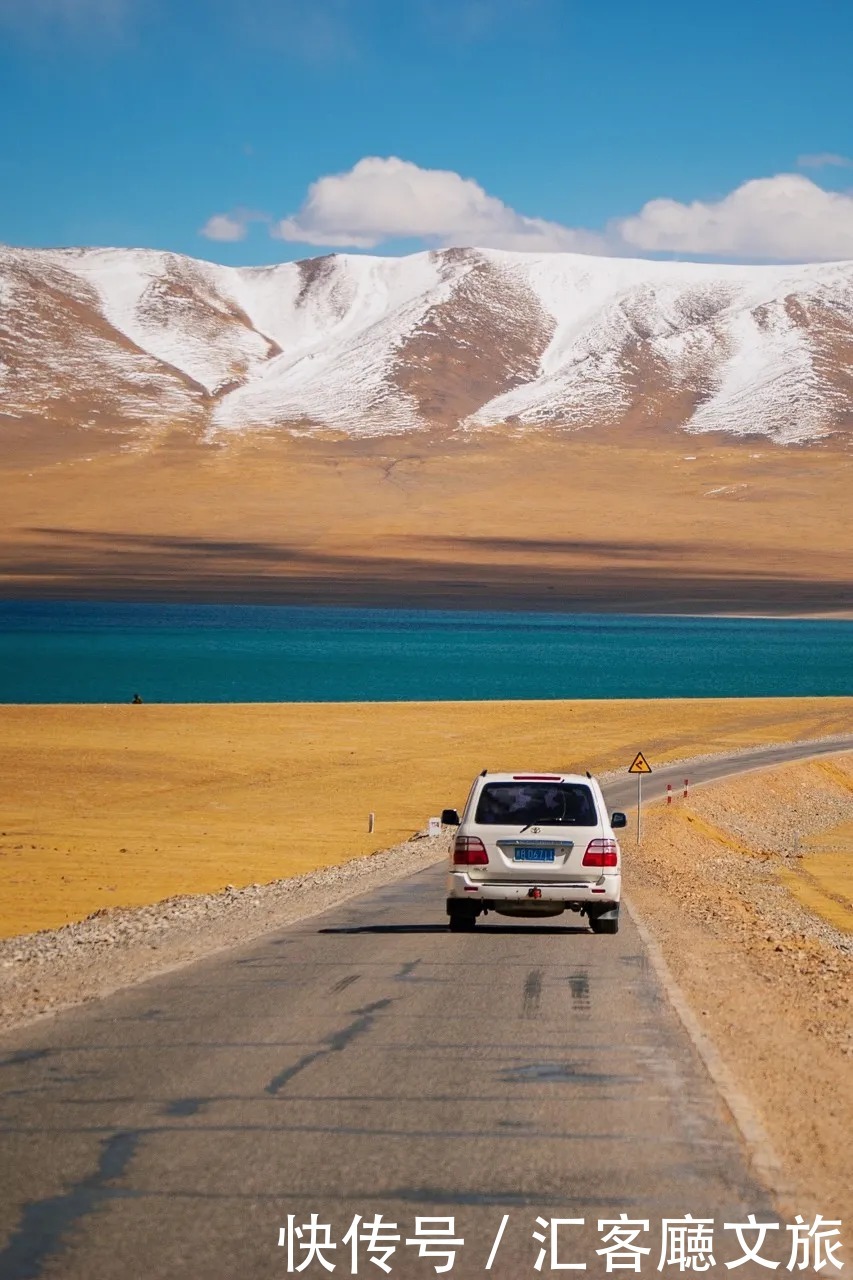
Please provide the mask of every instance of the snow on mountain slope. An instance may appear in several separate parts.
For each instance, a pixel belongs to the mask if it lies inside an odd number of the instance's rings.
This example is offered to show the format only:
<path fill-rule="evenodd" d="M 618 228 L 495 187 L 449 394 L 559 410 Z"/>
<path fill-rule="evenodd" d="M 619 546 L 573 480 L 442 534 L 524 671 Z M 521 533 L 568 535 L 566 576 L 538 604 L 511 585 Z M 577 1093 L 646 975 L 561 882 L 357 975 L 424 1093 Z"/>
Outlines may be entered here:
<path fill-rule="evenodd" d="M 61 256 L 0 249 L 0 415 L 93 426 L 106 421 L 115 424 L 162 421 L 189 422 L 198 416 L 198 390 L 184 374 L 167 367 L 112 326 L 104 317 L 96 290 L 67 268 Z"/>
<path fill-rule="evenodd" d="M 332 257 L 295 264 L 287 280 L 263 281 L 263 295 L 252 272 L 241 272 L 241 293 L 246 309 L 264 321 L 282 348 L 257 377 L 221 400 L 211 420 L 216 427 L 233 428 L 304 421 L 341 427 L 391 431 L 419 426 L 417 407 L 410 395 L 393 383 L 391 376 L 395 354 L 406 335 L 411 334 L 430 305 L 448 292 L 433 255 L 421 254 L 405 259 L 387 259 L 364 256 Z M 282 296 L 276 297 L 276 287 L 283 285 Z"/>
<path fill-rule="evenodd" d="M 87 424 L 94 419 L 160 425 L 189 421 L 217 433 L 276 427 L 384 434 L 431 425 L 485 429 L 494 424 L 571 429 L 649 424 L 698 432 L 761 433 L 783 443 L 808 441 L 853 428 L 853 263 L 754 268 L 455 248 L 401 258 L 337 255 L 257 269 L 228 268 L 152 250 L 0 250 L 0 413 Z"/>
<path fill-rule="evenodd" d="M 321 258 L 298 264 L 298 292 L 293 277 L 263 278 L 260 299 L 255 274 L 242 273 L 239 295 L 245 308 L 279 342 L 283 353 L 271 360 L 259 376 L 220 400 L 211 419 L 215 427 L 227 429 L 290 422 L 305 422 L 378 433 L 411 429 L 427 423 L 455 423 L 513 382 L 536 377 L 539 356 L 553 327 L 530 287 L 481 255 L 463 250 L 393 259 L 363 256 Z"/>
<path fill-rule="evenodd" d="M 790 267 L 748 267 L 592 259 L 559 254 L 559 263 L 532 257 L 519 265 L 556 323 L 554 337 L 542 357 L 540 378 L 484 405 L 469 421 L 488 425 L 513 419 L 523 425 L 554 424 L 585 426 L 591 419 L 614 424 L 632 415 L 650 417 L 695 431 L 728 430 L 736 434 L 763 433 L 783 442 L 810 440 L 852 423 L 853 401 L 826 376 L 826 347 L 831 338 L 824 326 L 806 323 L 791 301 L 815 295 L 834 302 L 849 338 L 853 339 L 853 263 Z"/>
<path fill-rule="evenodd" d="M 275 343 L 258 331 L 232 295 L 232 274 L 228 269 L 171 254 L 151 251 L 91 250 L 62 255 L 66 266 L 93 287 L 100 297 L 102 314 L 114 327 L 165 364 L 181 370 L 212 395 L 242 381 L 278 352 Z"/>

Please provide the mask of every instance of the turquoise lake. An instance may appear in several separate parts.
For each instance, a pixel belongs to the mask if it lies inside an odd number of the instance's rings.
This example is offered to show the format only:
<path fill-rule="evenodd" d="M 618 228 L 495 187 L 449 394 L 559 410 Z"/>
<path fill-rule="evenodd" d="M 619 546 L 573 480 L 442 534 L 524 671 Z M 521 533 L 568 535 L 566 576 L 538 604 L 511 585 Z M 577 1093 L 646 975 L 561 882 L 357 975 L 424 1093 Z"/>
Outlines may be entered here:
<path fill-rule="evenodd" d="M 115 604 L 0 602 L 0 702 L 127 702 L 136 691 L 148 702 L 419 700 L 853 695 L 853 621 L 837 621 L 289 607 L 285 606 Z"/>

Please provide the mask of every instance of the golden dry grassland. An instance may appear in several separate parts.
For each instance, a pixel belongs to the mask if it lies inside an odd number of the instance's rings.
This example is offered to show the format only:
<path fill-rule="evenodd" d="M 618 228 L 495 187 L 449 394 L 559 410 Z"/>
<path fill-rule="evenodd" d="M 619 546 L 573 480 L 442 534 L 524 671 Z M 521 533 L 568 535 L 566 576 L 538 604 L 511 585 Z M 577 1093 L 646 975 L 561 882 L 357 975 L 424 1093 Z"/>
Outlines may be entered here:
<path fill-rule="evenodd" d="M 219 446 L 179 432 L 119 451 L 122 438 L 52 431 L 42 453 L 8 449 L 0 466 L 0 591 L 7 596 L 61 594 L 86 598 L 248 600 L 435 605 L 700 612 L 850 613 L 853 530 L 849 517 L 853 453 L 830 443 L 809 449 L 672 432 L 516 432 L 495 428 L 486 433 L 419 432 L 380 438 L 338 438 L 327 432 L 301 438 L 274 432 L 238 436 Z"/>
<path fill-rule="evenodd" d="M 781 873 L 784 883 L 805 908 L 821 917 L 841 931 L 853 934 L 853 822 L 849 821 L 834 826 L 809 840 L 799 866 L 795 871 Z"/>
<path fill-rule="evenodd" d="M 0 937 L 56 927 L 103 907 L 140 905 L 175 895 L 264 882 L 346 860 L 404 840 L 446 805 L 462 806 L 471 780 L 483 767 L 604 771 L 626 767 L 640 748 L 654 765 L 698 754 L 848 731 L 853 715 L 853 698 L 464 703 L 0 706 L 0 776 L 4 777 L 0 824 Z M 376 830 L 368 835 L 368 813 L 376 812 Z"/>

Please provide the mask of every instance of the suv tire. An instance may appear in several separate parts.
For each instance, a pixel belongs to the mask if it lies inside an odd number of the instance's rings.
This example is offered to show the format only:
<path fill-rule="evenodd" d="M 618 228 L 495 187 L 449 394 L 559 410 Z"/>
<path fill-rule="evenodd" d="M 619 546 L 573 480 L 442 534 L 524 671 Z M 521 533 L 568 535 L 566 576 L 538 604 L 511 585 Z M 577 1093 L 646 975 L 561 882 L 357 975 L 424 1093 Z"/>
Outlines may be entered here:
<path fill-rule="evenodd" d="M 619 925 L 618 913 L 614 918 L 603 919 L 593 916 L 589 916 L 589 925 L 592 932 L 598 934 L 605 934 L 614 935 L 618 933 Z"/>
<path fill-rule="evenodd" d="M 450 932 L 473 931 L 476 923 L 476 912 L 474 908 L 463 902 L 449 901 L 448 905 L 449 927 Z"/>

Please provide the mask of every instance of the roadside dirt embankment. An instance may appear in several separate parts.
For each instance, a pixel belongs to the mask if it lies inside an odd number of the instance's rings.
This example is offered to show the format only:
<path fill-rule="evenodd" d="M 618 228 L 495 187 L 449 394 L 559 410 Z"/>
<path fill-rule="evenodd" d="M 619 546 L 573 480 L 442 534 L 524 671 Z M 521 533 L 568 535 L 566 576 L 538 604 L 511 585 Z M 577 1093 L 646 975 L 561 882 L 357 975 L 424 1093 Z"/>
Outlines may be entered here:
<path fill-rule="evenodd" d="M 627 887 L 633 904 L 658 943 L 673 974 L 741 1090 L 749 1097 L 771 1140 L 790 1188 L 827 1216 L 845 1216 L 853 1202 L 853 1072 L 853 758 L 852 754 L 745 775 L 695 790 L 687 800 L 650 807 L 640 849 L 625 841 Z"/>
<path fill-rule="evenodd" d="M 449 834 L 433 837 L 419 832 L 409 840 L 388 849 L 302 875 L 241 888 L 230 886 L 218 893 L 180 896 L 138 908 L 102 908 L 83 920 L 56 929 L 0 940 L 0 1031 L 76 1004 L 99 999 L 118 989 L 188 963 L 328 909 L 349 898 L 426 868 L 447 854 Z"/>

